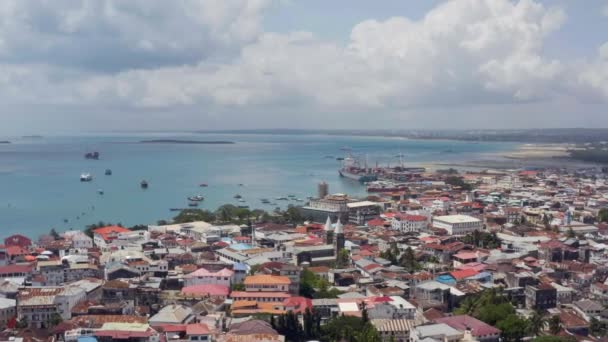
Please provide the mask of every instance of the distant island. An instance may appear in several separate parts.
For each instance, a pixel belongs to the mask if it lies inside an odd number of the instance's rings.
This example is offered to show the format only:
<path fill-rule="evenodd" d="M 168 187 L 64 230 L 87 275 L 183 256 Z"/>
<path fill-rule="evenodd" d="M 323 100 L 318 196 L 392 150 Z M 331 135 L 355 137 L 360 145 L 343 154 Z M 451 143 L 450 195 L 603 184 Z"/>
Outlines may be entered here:
<path fill-rule="evenodd" d="M 20 138 L 27 139 L 41 139 L 44 137 L 41 135 L 25 135 Z"/>
<path fill-rule="evenodd" d="M 189 140 L 185 140 L 165 139 L 156 139 L 152 140 L 141 140 L 140 143 L 144 143 L 147 144 L 151 143 L 162 144 L 234 144 L 234 142 L 230 141 L 207 141 Z"/>
<path fill-rule="evenodd" d="M 12 142 L 8 141 L 0 141 L 0 144 L 9 144 Z"/>

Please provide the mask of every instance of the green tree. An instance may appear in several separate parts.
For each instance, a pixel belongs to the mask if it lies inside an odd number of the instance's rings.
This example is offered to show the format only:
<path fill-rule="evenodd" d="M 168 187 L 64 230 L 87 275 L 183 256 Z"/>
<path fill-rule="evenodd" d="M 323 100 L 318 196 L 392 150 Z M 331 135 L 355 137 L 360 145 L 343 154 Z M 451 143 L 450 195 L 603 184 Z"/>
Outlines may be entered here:
<path fill-rule="evenodd" d="M 608 323 L 600 321 L 596 318 L 592 317 L 590 321 L 590 332 L 592 336 L 599 337 L 603 337 L 607 335 L 608 335 Z"/>
<path fill-rule="evenodd" d="M 463 177 L 461 177 L 452 175 L 447 177 L 446 176 L 445 182 L 446 184 L 451 185 L 455 187 L 460 187 L 462 190 L 469 191 L 473 188 L 471 184 L 465 182 Z"/>
<path fill-rule="evenodd" d="M 554 335 L 558 333 L 560 333 L 559 332 L 561 328 L 561 321 L 559 316 L 557 315 L 555 315 L 550 318 L 549 317 L 548 324 L 549 332 Z"/>
<path fill-rule="evenodd" d="M 251 275 L 255 275 L 256 273 L 262 269 L 263 265 L 259 264 L 255 264 L 250 266 L 249 274 Z"/>
<path fill-rule="evenodd" d="M 543 315 L 540 312 L 536 311 L 529 317 L 528 324 L 528 333 L 532 335 L 533 336 L 539 336 L 542 331 L 547 323 L 547 321 Z"/>
<path fill-rule="evenodd" d="M 362 306 L 363 306 L 361 311 L 362 315 L 361 316 L 363 323 L 367 323 L 369 322 L 369 318 L 368 313 L 365 302 L 362 302 Z"/>
<path fill-rule="evenodd" d="M 18 329 L 24 329 L 28 327 L 29 326 L 29 322 L 28 322 L 27 318 L 24 317 L 23 319 L 17 321 L 15 327 Z"/>
<path fill-rule="evenodd" d="M 575 232 L 573 231 L 572 227 L 569 227 L 569 228 L 566 235 L 569 238 L 575 238 L 576 236 Z"/>
<path fill-rule="evenodd" d="M 350 252 L 346 249 L 341 249 L 338 253 L 336 261 L 336 267 L 339 268 L 344 268 L 349 267 L 350 263 Z"/>
<path fill-rule="evenodd" d="M 569 337 L 564 337 L 548 335 L 543 335 L 545 336 L 540 336 L 533 339 L 532 338 L 532 342 L 575 342 L 576 340 L 575 338 Z"/>
<path fill-rule="evenodd" d="M 284 213 L 283 215 L 285 219 L 288 223 L 297 224 L 302 223 L 304 220 L 303 216 L 302 216 L 300 211 L 299 208 L 290 205 Z"/>
<path fill-rule="evenodd" d="M 505 296 L 501 294 L 501 289 L 490 288 L 475 296 L 466 298 L 455 311 L 456 314 L 468 314 L 491 325 L 495 325 L 500 320 L 510 315 L 515 313 L 515 309 Z"/>
<path fill-rule="evenodd" d="M 599 210 L 597 220 L 599 222 L 608 222 L 608 208 L 603 208 Z"/>
<path fill-rule="evenodd" d="M 420 264 L 419 264 L 417 260 L 414 252 L 412 248 L 410 247 L 409 246 L 401 256 L 399 260 L 399 264 L 407 270 L 407 271 L 412 273 L 418 271 L 422 268 Z"/>
<path fill-rule="evenodd" d="M 515 314 L 510 314 L 505 318 L 499 321 L 496 325 L 497 328 L 501 330 L 501 334 L 504 340 L 507 341 L 519 342 L 525 337 L 528 330 L 528 325 L 527 321 L 521 318 Z"/>
<path fill-rule="evenodd" d="M 231 285 L 231 291 L 245 291 L 245 285 L 242 283 L 235 283 Z"/>
<path fill-rule="evenodd" d="M 173 223 L 186 223 L 200 221 L 211 222 L 215 221 L 215 215 L 211 212 L 207 210 L 197 209 L 183 209 L 178 215 L 173 218 Z"/>
<path fill-rule="evenodd" d="M 304 334 L 307 340 L 308 339 L 312 339 L 316 337 L 315 330 L 315 321 L 313 315 L 313 314 L 309 308 L 306 308 L 303 317 L 303 322 Z"/>
<path fill-rule="evenodd" d="M 49 235 L 55 240 L 60 240 L 61 238 L 60 236 L 55 229 L 56 228 L 52 228 L 50 231 Z"/>
<path fill-rule="evenodd" d="M 325 325 L 321 327 L 321 334 L 320 339 L 324 341 L 342 341 L 357 342 L 361 341 L 368 342 L 377 342 L 381 341 L 379 334 L 373 325 L 370 322 L 364 323 L 362 319 L 358 317 L 346 316 L 340 316 L 331 319 Z"/>
<path fill-rule="evenodd" d="M 62 322 L 63 320 L 61 316 L 57 313 L 53 313 L 49 319 L 49 325 L 52 327 L 56 326 Z"/>
<path fill-rule="evenodd" d="M 143 224 L 139 224 L 128 228 L 129 229 L 133 231 L 144 231 L 148 230 L 148 226 Z"/>

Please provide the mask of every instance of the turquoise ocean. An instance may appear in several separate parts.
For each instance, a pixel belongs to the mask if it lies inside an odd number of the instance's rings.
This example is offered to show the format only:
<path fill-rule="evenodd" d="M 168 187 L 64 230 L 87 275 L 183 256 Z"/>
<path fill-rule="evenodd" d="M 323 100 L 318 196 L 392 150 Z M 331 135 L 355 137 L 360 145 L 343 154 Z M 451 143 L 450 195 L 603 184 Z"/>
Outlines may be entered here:
<path fill-rule="evenodd" d="M 169 219 L 176 214 L 168 209 L 187 207 L 187 197 L 200 194 L 206 198 L 198 208 L 213 210 L 223 204 L 248 205 L 252 209 L 272 210 L 275 206 L 262 204 L 260 199 L 266 198 L 282 206 L 301 203 L 274 200 L 289 195 L 304 199 L 315 194 L 317 183 L 327 181 L 331 193 L 341 192 L 356 196 L 365 194 L 365 188 L 356 182 L 340 178 L 337 171 L 341 163 L 335 157 L 343 157 L 345 148 L 351 149 L 353 154 L 369 164 L 397 165 L 400 154 L 406 165 L 422 165 L 433 162 L 459 162 L 476 159 L 483 154 L 512 150 L 516 145 L 511 143 L 483 143 L 434 140 L 411 140 L 394 138 L 314 135 L 205 134 L 185 133 L 130 133 L 126 134 L 85 134 L 69 136 L 47 136 L 39 138 L 5 137 L 12 144 L 0 144 L 0 238 L 18 232 L 35 238 L 53 228 L 59 231 L 82 228 L 88 224 L 100 221 L 118 223 L 125 225 L 152 224 L 161 219 Z M 236 143 L 228 145 L 173 144 L 142 144 L 138 142 L 149 139 L 228 140 Z M 100 160 L 86 160 L 83 154 L 97 150 L 100 154 Z M 84 172 L 92 173 L 93 182 L 79 182 L 79 175 Z M 149 189 L 140 189 L 140 182 L 145 179 L 149 182 Z M 239 193 L 247 203 L 238 203 L 233 197 Z M 111 176 L 104 175 L 105 168 L 114 171 Z M 202 183 L 208 183 L 208 188 L 198 187 Z"/>

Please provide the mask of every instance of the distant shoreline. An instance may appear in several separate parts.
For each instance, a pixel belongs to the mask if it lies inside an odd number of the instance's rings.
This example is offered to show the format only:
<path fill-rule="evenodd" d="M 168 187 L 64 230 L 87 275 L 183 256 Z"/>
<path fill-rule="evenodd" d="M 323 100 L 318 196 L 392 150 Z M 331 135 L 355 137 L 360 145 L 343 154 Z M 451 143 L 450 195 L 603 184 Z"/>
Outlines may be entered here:
<path fill-rule="evenodd" d="M 9 144 L 12 142 L 8 141 L 0 141 L 0 144 Z"/>
<path fill-rule="evenodd" d="M 139 143 L 146 144 L 215 144 L 235 144 L 235 142 L 231 141 L 209 141 L 187 140 L 165 139 L 154 139 L 150 140 L 143 140 L 139 141 Z"/>

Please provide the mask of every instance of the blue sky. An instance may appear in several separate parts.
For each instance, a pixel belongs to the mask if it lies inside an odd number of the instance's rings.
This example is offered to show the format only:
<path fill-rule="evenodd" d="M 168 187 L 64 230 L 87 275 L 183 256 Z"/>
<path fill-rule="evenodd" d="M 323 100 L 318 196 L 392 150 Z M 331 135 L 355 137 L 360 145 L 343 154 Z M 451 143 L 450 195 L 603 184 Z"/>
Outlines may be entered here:
<path fill-rule="evenodd" d="M 608 127 L 606 107 L 608 100 L 608 0 L 454 0 L 450 1 L 280 0 L 134 0 L 126 2 L 117 0 L 60 0 L 54 1 L 8 0 L 0 2 L 0 100 L 2 104 L 0 134 L 87 130 L 303 127 L 312 128 L 451 128 Z"/>

